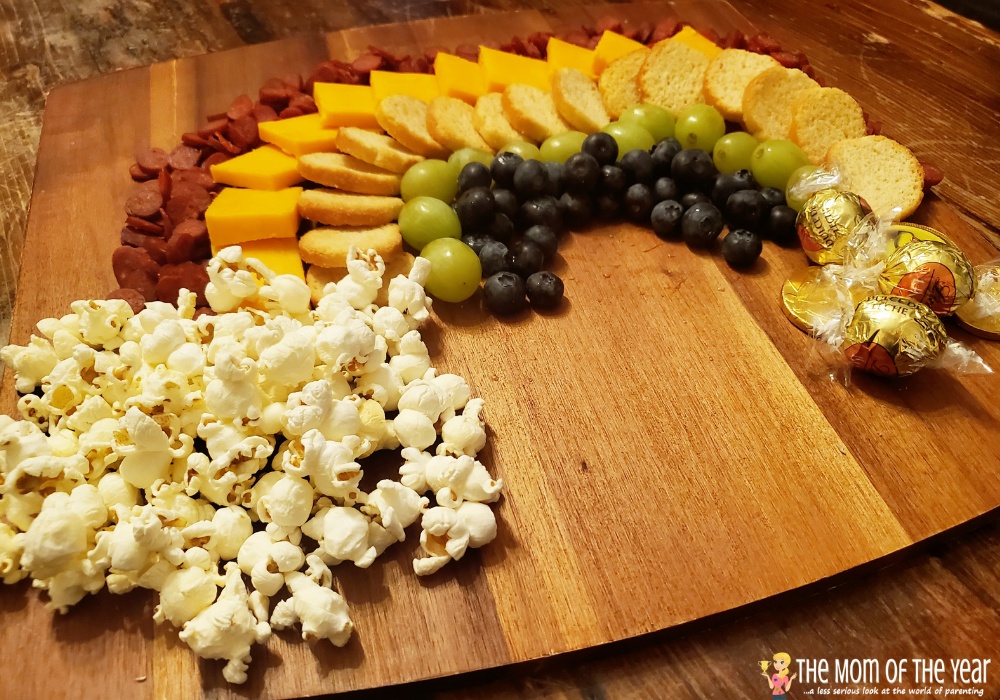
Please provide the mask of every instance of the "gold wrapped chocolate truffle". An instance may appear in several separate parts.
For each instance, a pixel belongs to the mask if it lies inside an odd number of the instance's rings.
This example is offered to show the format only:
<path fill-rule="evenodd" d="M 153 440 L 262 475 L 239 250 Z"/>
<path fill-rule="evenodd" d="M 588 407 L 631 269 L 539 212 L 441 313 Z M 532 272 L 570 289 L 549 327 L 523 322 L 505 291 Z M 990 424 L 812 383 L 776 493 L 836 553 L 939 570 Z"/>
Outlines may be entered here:
<path fill-rule="evenodd" d="M 781 292 L 783 312 L 793 325 L 808 333 L 815 334 L 817 329 L 844 313 L 844 307 L 855 308 L 857 304 L 874 292 L 859 285 L 848 288 L 848 284 L 838 283 L 824 278 L 824 268 L 812 266 L 795 273 L 784 282 Z"/>
<path fill-rule="evenodd" d="M 861 198 L 851 192 L 841 192 L 830 188 L 815 193 L 806 202 L 797 218 L 797 230 L 803 249 L 811 261 L 824 265 L 830 263 L 841 264 L 844 260 L 844 254 L 848 238 L 870 211 Z"/>
<path fill-rule="evenodd" d="M 949 243 L 941 241 L 914 239 L 893 251 L 886 260 L 885 267 L 877 279 L 881 293 L 906 297 L 925 304 L 939 315 L 948 315 L 969 301 L 976 293 L 976 277 L 972 264 L 961 250 Z"/>
<path fill-rule="evenodd" d="M 994 261 L 976 267 L 977 290 L 973 300 L 957 309 L 955 315 L 958 325 L 969 332 L 980 337 L 992 340 L 1000 340 L 1000 262 Z"/>
<path fill-rule="evenodd" d="M 905 222 L 890 225 L 885 231 L 888 238 L 886 255 L 890 255 L 897 249 L 913 241 L 932 241 L 949 244 L 957 247 L 951 240 L 942 233 L 927 226 Z"/>
<path fill-rule="evenodd" d="M 883 376 L 907 376 L 935 360 L 944 352 L 947 340 L 945 328 L 936 314 L 925 305 L 904 297 L 885 295 L 875 295 L 859 303 L 851 321 L 847 326 L 841 347 L 849 361 L 857 368 Z"/>

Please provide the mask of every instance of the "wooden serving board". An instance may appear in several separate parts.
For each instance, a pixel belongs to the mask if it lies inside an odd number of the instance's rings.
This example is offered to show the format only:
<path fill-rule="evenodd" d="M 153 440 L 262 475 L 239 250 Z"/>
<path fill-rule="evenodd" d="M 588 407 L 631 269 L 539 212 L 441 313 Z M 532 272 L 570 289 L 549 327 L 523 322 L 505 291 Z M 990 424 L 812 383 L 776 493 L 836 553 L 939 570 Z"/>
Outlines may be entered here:
<path fill-rule="evenodd" d="M 718 256 L 659 240 L 645 228 L 619 224 L 567 236 L 554 270 L 565 279 L 568 304 L 559 312 L 499 322 L 480 310 L 478 296 L 460 306 L 436 304 L 437 318 L 423 331 L 438 367 L 465 376 L 486 402 L 491 441 L 481 458 L 505 483 L 497 541 L 424 580 L 412 574 L 415 532 L 365 572 L 344 564 L 334 572 L 350 605 L 357 632 L 343 650 L 324 644 L 311 648 L 286 631 L 254 650 L 249 682 L 238 689 L 224 684 L 220 662 L 200 661 L 178 642 L 175 632 L 151 622 L 152 595 L 97 595 L 54 620 L 26 583 L 0 591 L 0 652 L 9 670 L 0 681 L 3 697 L 289 698 L 399 683 L 533 659 L 658 630 L 751 603 L 878 559 L 1000 506 L 1000 411 L 997 376 L 959 378 L 931 370 L 894 383 L 860 375 L 850 390 L 827 379 L 813 342 L 785 320 L 778 305 L 781 282 L 806 264 L 802 251 L 766 245 L 762 260 L 749 273 L 733 273 Z M 132 70 L 57 89 L 48 98 L 11 341 L 25 343 L 37 319 L 65 314 L 72 299 L 100 297 L 115 287 L 110 264 L 131 183 L 127 171 L 136 150 L 150 144 L 167 147 L 243 91 L 252 94 L 268 77 L 290 71 L 306 72 L 327 57 L 352 58 L 372 43 L 403 53 L 568 27 L 609 13 L 643 22 L 672 14 L 718 31 L 763 29 L 809 54 L 819 71 L 868 105 L 888 95 L 894 79 L 928 90 L 925 75 L 913 74 L 905 52 L 859 80 L 854 60 L 832 48 L 852 39 L 856 27 L 826 37 L 737 10 L 725 2 L 686 2 L 588 8 L 565 18 L 526 12 L 451 18 L 317 35 Z M 976 263 L 995 257 L 997 250 L 947 206 L 931 196 L 914 219 L 949 232 Z M 1000 369 L 1000 346 L 955 332 Z M 889 105 L 880 114 L 904 143 L 915 134 Z M 3 409 L 13 414 L 13 381 L 4 375 Z"/>

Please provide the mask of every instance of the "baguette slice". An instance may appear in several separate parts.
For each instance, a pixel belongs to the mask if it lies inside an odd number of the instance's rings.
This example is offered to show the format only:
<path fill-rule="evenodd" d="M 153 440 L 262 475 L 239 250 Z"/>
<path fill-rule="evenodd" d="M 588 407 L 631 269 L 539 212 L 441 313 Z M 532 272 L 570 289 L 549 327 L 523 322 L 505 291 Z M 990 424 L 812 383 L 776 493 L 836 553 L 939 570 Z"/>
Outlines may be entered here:
<path fill-rule="evenodd" d="M 562 68 L 555 72 L 552 78 L 551 94 L 560 115 L 574 128 L 586 134 L 598 131 L 610 121 L 599 91 L 594 82 L 581 71 L 574 68 Z"/>
<path fill-rule="evenodd" d="M 512 142 L 520 140 L 531 141 L 527 136 L 514 129 L 504 115 L 501 102 L 502 98 L 501 93 L 489 93 L 479 97 L 475 105 L 474 120 L 474 125 L 482 137 L 492 148 L 498 152 Z"/>
<path fill-rule="evenodd" d="M 354 127 L 341 127 L 336 138 L 336 144 L 339 150 L 367 163 L 398 173 L 404 173 L 408 168 L 425 159 L 389 136 Z"/>
<path fill-rule="evenodd" d="M 866 135 L 867 129 L 862 108 L 850 95 L 840 89 L 818 87 L 804 90 L 797 94 L 793 107 L 789 135 L 789 139 L 798 145 L 814 164 L 822 163 L 830 147 L 835 143 L 844 139 L 859 138 Z"/>
<path fill-rule="evenodd" d="M 680 42 L 667 39 L 656 44 L 643 63 L 639 71 L 637 80 L 641 102 L 658 105 L 668 110 L 676 117 L 685 109 L 691 105 L 704 103 L 704 80 L 709 61 L 708 57 L 700 51 Z"/>
<path fill-rule="evenodd" d="M 773 58 L 764 54 L 759 54 L 739 49 L 725 49 L 711 59 L 706 70 L 703 89 L 706 104 L 715 107 L 728 121 L 743 122 L 742 98 L 747 85 L 758 75 L 766 70 L 781 65 Z"/>
<path fill-rule="evenodd" d="M 329 187 L 356 193 L 390 196 L 399 195 L 401 178 L 399 174 L 368 164 L 350 155 L 337 153 L 313 153 L 304 155 L 298 161 L 298 172 L 307 179 Z"/>
<path fill-rule="evenodd" d="M 611 119 L 617 119 L 626 109 L 641 102 L 637 80 L 639 72 L 647 56 L 650 52 L 649 49 L 639 49 L 618 58 L 611 62 L 600 75 L 598 85 L 600 94 L 607 113 Z"/>
<path fill-rule="evenodd" d="M 358 195 L 327 189 L 303 190 L 298 201 L 298 212 L 303 218 L 332 226 L 348 225 L 353 226 L 380 226 L 390 223 L 396 219 L 403 205 L 402 198 L 370 195 Z"/>
<path fill-rule="evenodd" d="M 831 146 L 826 156 L 826 164 L 839 168 L 846 178 L 848 189 L 863 198 L 876 214 L 886 215 L 895 207 L 901 208 L 900 220 L 911 216 L 922 201 L 924 176 L 923 169 L 916 157 L 905 147 L 893 140 L 883 136 L 872 135 L 839 141 Z"/>
<path fill-rule="evenodd" d="M 428 133 L 446 148 L 454 152 L 463 148 L 474 148 L 493 153 L 492 149 L 476 130 L 473 123 L 475 111 L 472 106 L 458 99 L 449 97 L 438 97 L 429 102 L 426 122 Z"/>
<path fill-rule="evenodd" d="M 511 84 L 504 90 L 501 100 L 504 115 L 514 129 L 525 134 L 536 142 L 541 142 L 551 136 L 571 130 L 570 126 L 559 114 L 551 94 L 533 86 L 521 84 Z"/>
<path fill-rule="evenodd" d="M 303 261 L 326 268 L 346 268 L 347 255 L 351 246 L 356 246 L 362 250 L 374 249 L 386 261 L 402 253 L 402 240 L 398 224 L 389 224 L 381 227 L 326 227 L 313 229 L 305 234 L 299 241 L 299 252 Z"/>
<path fill-rule="evenodd" d="M 742 103 L 744 122 L 748 131 L 760 140 L 788 139 L 792 116 L 792 108 L 796 97 L 801 91 L 820 86 L 800 70 L 777 66 L 763 71 L 749 82 L 743 94 Z"/>
<path fill-rule="evenodd" d="M 408 95 L 393 95 L 385 98 L 380 102 L 376 110 L 376 121 L 387 133 L 413 152 L 427 158 L 446 159 L 450 152 L 434 139 L 427 130 L 427 103 Z"/>

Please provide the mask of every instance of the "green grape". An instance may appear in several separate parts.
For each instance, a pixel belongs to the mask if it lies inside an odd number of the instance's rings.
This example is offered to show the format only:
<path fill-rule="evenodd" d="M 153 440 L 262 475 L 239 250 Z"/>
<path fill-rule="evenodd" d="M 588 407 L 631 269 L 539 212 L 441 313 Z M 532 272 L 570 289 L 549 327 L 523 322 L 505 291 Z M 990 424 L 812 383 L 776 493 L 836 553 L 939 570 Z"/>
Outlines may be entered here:
<path fill-rule="evenodd" d="M 451 154 L 447 162 L 457 167 L 459 173 L 470 162 L 477 161 L 489 167 L 493 159 L 492 155 L 486 151 L 480 149 L 470 148 L 463 148 Z"/>
<path fill-rule="evenodd" d="M 784 190 L 793 172 L 802 166 L 809 165 L 809 159 L 798 146 L 788 140 L 769 140 L 757 146 L 751 157 L 751 172 L 758 183 L 763 187 L 773 187 Z"/>
<path fill-rule="evenodd" d="M 796 169 L 789 178 L 786 187 L 786 203 L 796 211 L 801 211 L 804 204 L 809 195 L 804 198 L 795 197 L 791 195 L 790 191 L 792 187 L 819 170 L 819 167 L 811 165 L 805 165 Z"/>
<path fill-rule="evenodd" d="M 675 119 L 671 113 L 665 109 L 656 105 L 648 104 L 640 104 L 627 109 L 619 118 L 620 122 L 630 121 L 643 127 L 651 134 L 657 143 L 665 139 L 674 137 L 675 131 Z"/>
<path fill-rule="evenodd" d="M 479 257 L 468 245 L 454 238 L 440 238 L 429 243 L 421 250 L 420 256 L 430 261 L 431 267 L 425 286 L 426 291 L 438 299 L 448 302 L 460 302 L 466 300 L 478 289 L 482 272 Z"/>
<path fill-rule="evenodd" d="M 609 123 L 600 130 L 609 134 L 616 140 L 619 149 L 618 156 L 619 161 L 624 154 L 630 150 L 636 149 L 649 150 L 656 144 L 651 133 L 634 121 L 623 122 L 619 121 Z"/>
<path fill-rule="evenodd" d="M 406 203 L 401 210 L 398 219 L 400 234 L 407 244 L 419 251 L 436 239 L 444 237 L 455 239 L 461 238 L 462 233 L 460 221 L 453 208 L 440 199 L 429 196 L 417 196 Z"/>
<path fill-rule="evenodd" d="M 536 160 L 541 160 L 541 155 L 537 146 L 525 141 L 515 141 L 506 145 L 500 152 L 511 152 L 520 156 L 525 160 L 535 159 Z"/>
<path fill-rule="evenodd" d="M 417 197 L 432 197 L 450 204 L 455 198 L 458 187 L 458 170 L 454 164 L 436 159 L 427 159 L 410 167 L 403 176 L 400 185 L 402 198 L 406 203 Z"/>
<path fill-rule="evenodd" d="M 745 132 L 736 132 L 725 135 L 716 142 L 713 149 L 713 159 L 716 167 L 721 173 L 731 174 L 740 170 L 749 170 L 751 165 L 751 157 L 759 142 L 751 135 Z"/>
<path fill-rule="evenodd" d="M 724 136 L 726 127 L 724 118 L 715 108 L 705 104 L 695 104 L 682 111 L 677 119 L 674 136 L 685 149 L 694 148 L 711 153 L 716 142 Z"/>
<path fill-rule="evenodd" d="M 582 144 L 587 135 L 578 131 L 567 131 L 550 137 L 543 142 L 540 148 L 541 160 L 565 163 L 568 158 L 581 150 Z"/>

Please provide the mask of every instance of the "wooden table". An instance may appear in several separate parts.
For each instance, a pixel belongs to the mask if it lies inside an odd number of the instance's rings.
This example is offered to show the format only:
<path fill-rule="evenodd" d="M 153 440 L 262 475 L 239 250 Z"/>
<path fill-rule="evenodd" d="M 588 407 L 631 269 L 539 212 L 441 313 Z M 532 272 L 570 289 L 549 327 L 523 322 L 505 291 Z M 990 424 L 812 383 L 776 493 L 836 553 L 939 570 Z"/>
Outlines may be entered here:
<path fill-rule="evenodd" d="M 424 690 L 443 694 L 536 697 L 762 697 L 766 693 L 755 662 L 783 650 L 797 657 L 854 658 L 988 658 L 1000 636 L 1000 587 L 994 574 L 1000 553 L 995 525 L 988 525 L 951 543 L 935 543 L 931 554 L 921 552 L 883 571 L 850 576 L 851 582 L 828 592 L 829 582 L 697 625 L 539 664 L 436 682 Z M 127 67 L 274 39 L 305 30 L 329 30 L 438 15 L 526 7 L 530 3 L 504 2 L 486 7 L 456 2 L 379 3 L 377 7 L 236 0 L 212 6 L 175 5 L 153 16 L 131 3 L 71 9 L 38 3 L 27 9 L 4 10 L 19 27 L 0 38 L 4 69 L 0 172 L 4 254 L 0 269 L 0 336 L 5 338 L 45 93 L 59 84 Z M 874 45 L 903 31 L 915 31 L 962 50 L 944 60 L 955 60 L 956 84 L 966 88 L 952 115 L 934 115 L 927 142 L 908 144 L 941 167 L 949 177 L 936 191 L 990 238 L 1000 220 L 997 204 L 991 200 L 1000 176 L 989 172 L 991 135 L 997 133 L 998 88 L 994 80 L 999 54 L 997 36 L 932 4 L 881 3 L 875 11 L 849 2 L 824 6 L 822 13 L 868 29 L 865 42 Z M 758 0 L 734 5 L 749 16 L 762 13 L 795 18 L 798 3 Z M 557 1 L 531 7 L 563 18 L 571 16 L 572 2 Z M 862 51 L 856 58 L 860 71 L 877 69 L 877 58 Z M 984 697 L 1000 695 L 1000 676 L 988 679 Z M 789 38 L 816 21 L 805 19 L 790 26 Z M 939 62 L 944 54 L 929 51 L 928 62 Z M 914 105 L 913 119 L 928 120 Z M 906 100 L 902 91 L 886 99 Z M 6 596 L 3 606 L 17 604 Z"/>

